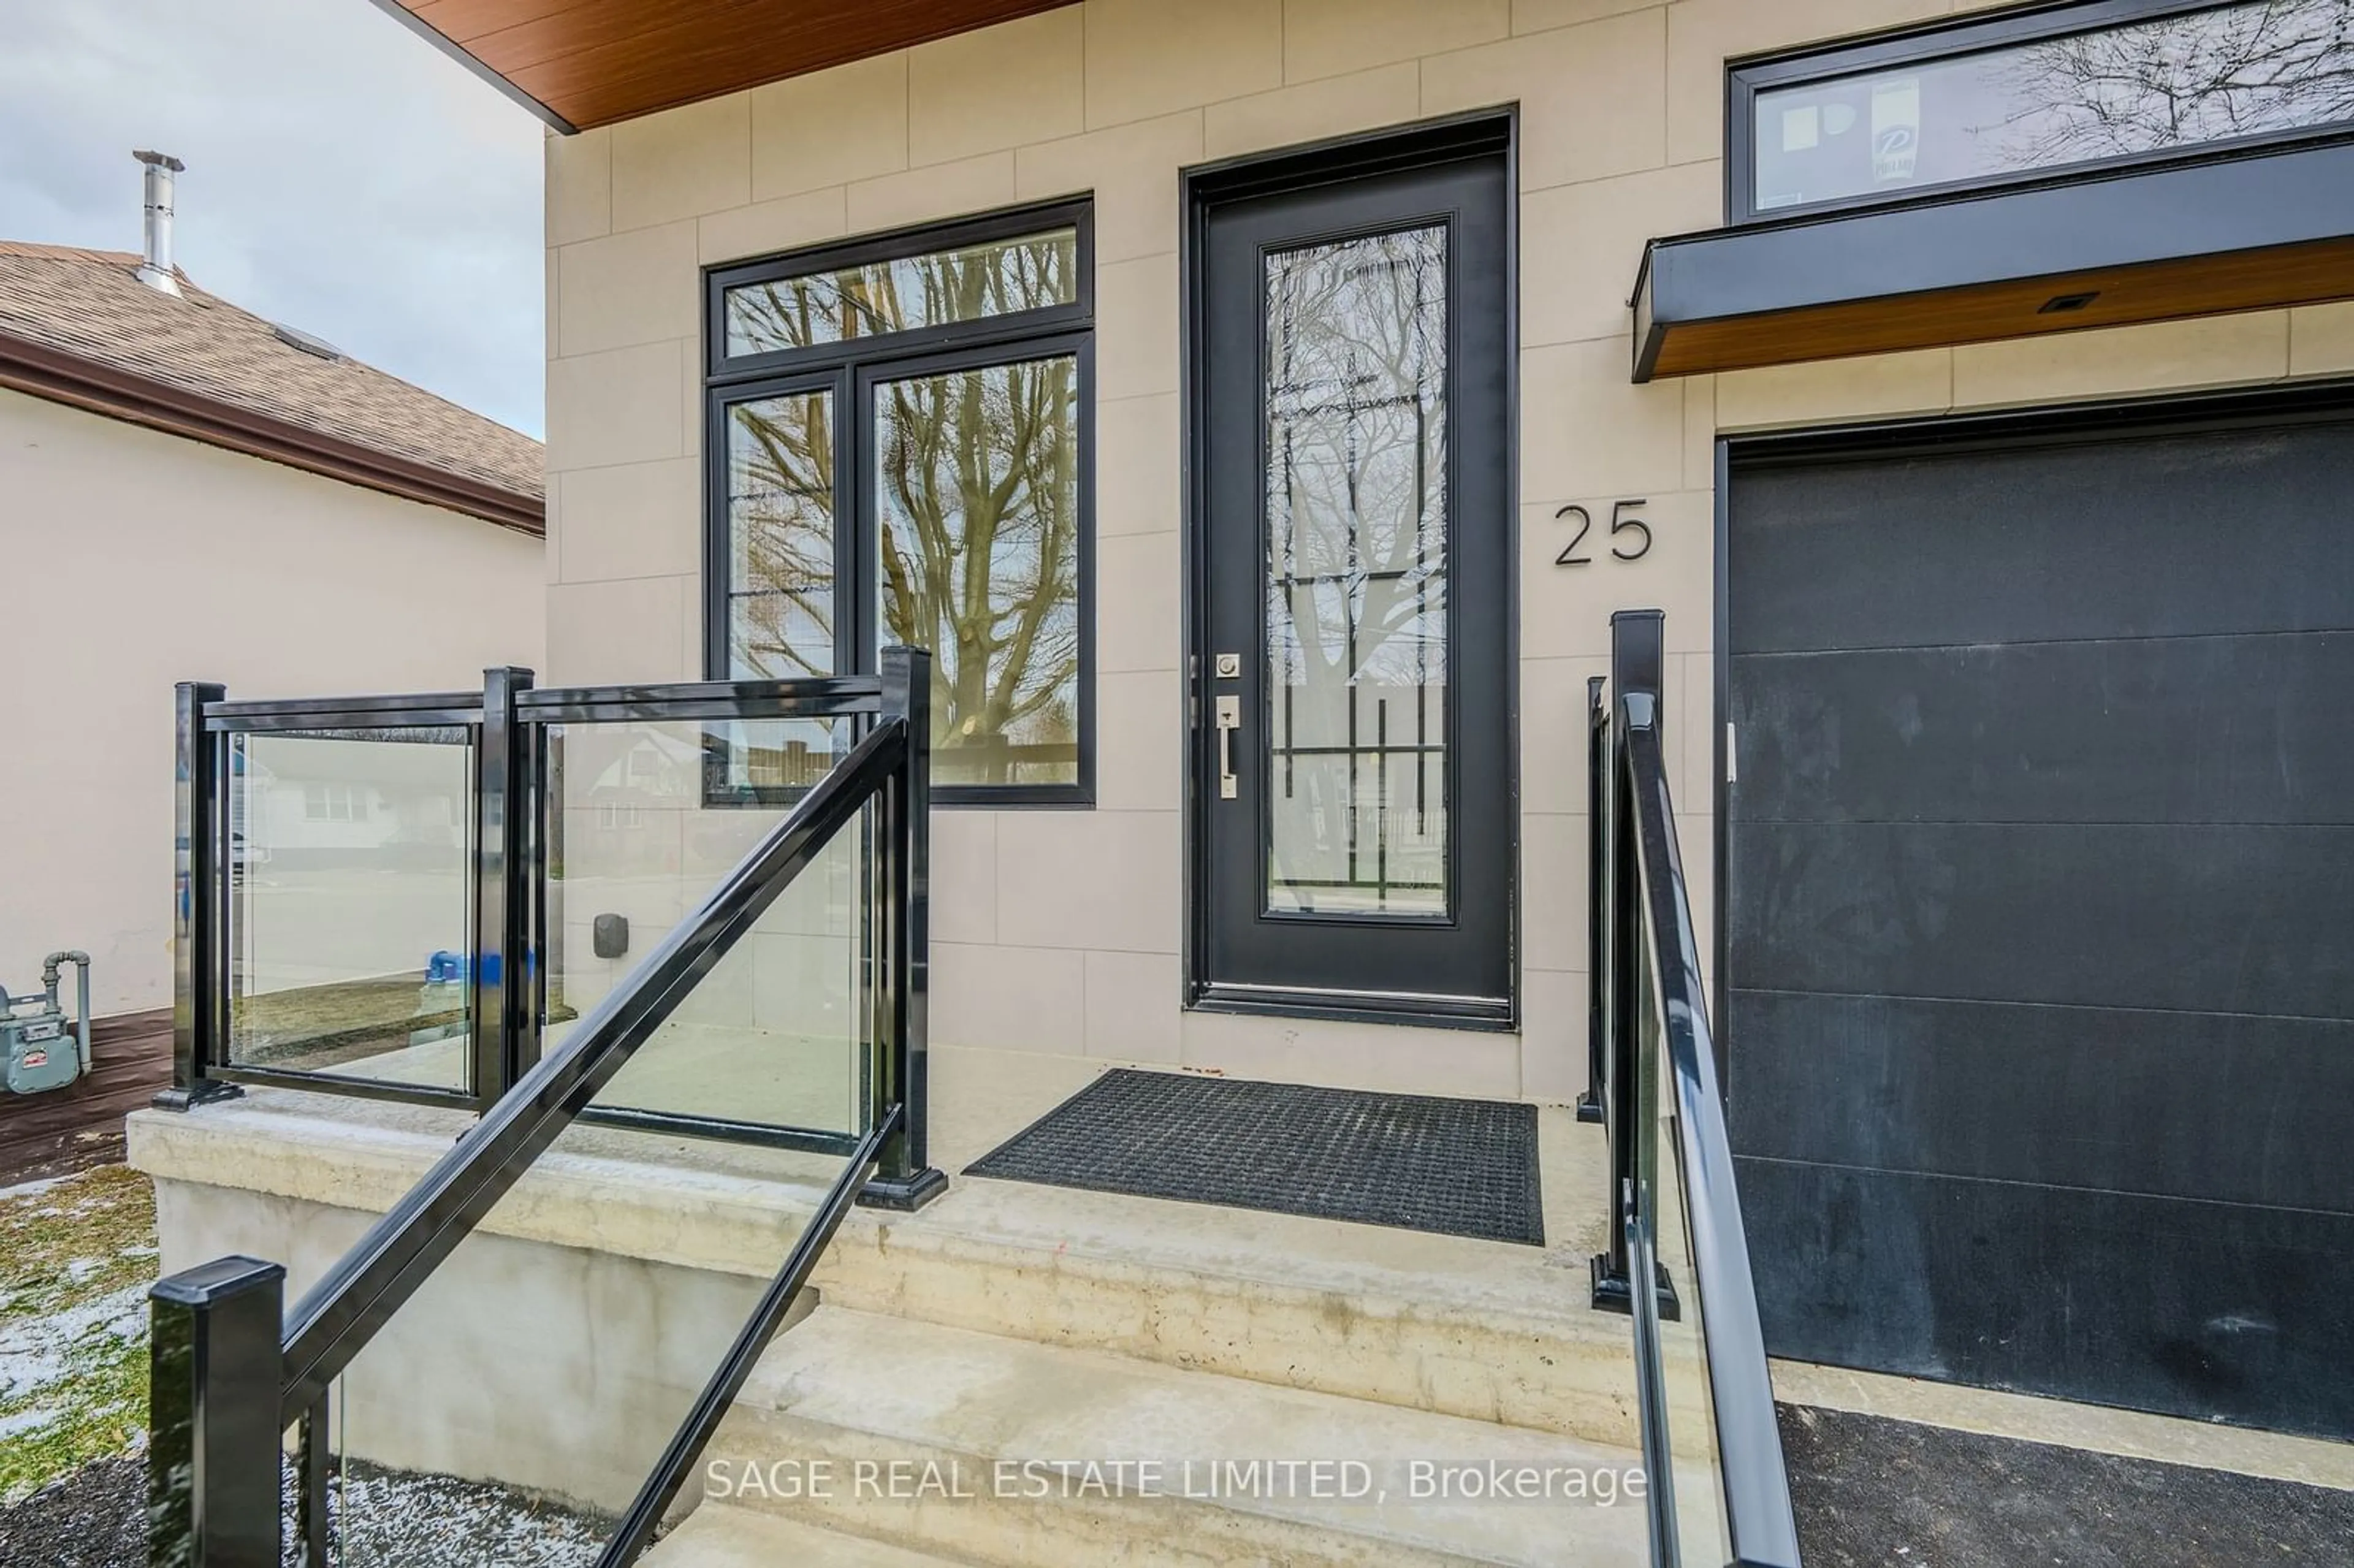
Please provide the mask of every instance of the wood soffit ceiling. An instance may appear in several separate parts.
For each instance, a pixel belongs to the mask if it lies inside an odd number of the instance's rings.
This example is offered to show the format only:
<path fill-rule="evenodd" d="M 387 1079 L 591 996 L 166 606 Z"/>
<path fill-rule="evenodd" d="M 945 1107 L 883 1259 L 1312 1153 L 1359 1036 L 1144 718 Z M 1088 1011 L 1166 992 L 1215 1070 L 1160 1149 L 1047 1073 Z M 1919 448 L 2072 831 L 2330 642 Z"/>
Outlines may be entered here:
<path fill-rule="evenodd" d="M 592 128 L 1056 8 L 1069 0 L 376 0 L 376 4 L 461 59 L 562 130 Z"/>

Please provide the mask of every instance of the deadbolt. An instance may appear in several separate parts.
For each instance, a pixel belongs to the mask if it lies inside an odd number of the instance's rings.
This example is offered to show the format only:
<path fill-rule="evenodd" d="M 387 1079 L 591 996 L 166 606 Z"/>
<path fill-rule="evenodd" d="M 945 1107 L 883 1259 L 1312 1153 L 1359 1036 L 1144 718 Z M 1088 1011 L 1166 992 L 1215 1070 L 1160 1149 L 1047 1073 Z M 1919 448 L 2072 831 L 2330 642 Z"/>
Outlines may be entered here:
<path fill-rule="evenodd" d="M 1225 652 L 1214 655 L 1214 674 L 1217 679 L 1237 679 L 1240 674 L 1240 654 L 1232 652 Z"/>

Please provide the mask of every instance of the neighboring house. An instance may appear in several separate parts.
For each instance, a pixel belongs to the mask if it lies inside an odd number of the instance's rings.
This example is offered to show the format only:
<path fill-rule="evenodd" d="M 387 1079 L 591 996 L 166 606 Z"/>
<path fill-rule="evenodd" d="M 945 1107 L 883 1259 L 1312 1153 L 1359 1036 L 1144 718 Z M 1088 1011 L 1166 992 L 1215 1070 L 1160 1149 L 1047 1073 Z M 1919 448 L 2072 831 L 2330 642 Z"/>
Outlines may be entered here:
<path fill-rule="evenodd" d="M 1779 1485 L 1764 1353 L 1803 1392 L 2047 1421 L 1994 1389 L 2188 1419 L 2119 1451 L 2200 1454 L 2212 1425 L 2302 1435 L 2312 1474 L 2352 1475 L 2354 984 L 2354 41 L 2344 0 L 1990 6 L 1939 1 L 978 0 L 928 9 L 673 0 L 606 29 L 561 0 L 436 0 L 402 14 L 549 120 L 551 577 L 545 683 L 587 688 L 887 673 L 894 643 L 930 649 L 929 1106 L 949 1194 L 917 1214 L 854 1217 L 816 1274 L 824 1304 L 741 1386 L 719 1449 L 736 1460 L 1288 1454 L 1488 1454 L 1501 1426 L 1693 1459 L 1681 1498 L 1748 1511 Z M 539 1151 L 512 1121 L 469 1146 L 468 1172 L 528 1168 L 520 1194 L 371 1351 L 461 1402 L 472 1367 L 576 1447 L 519 1457 L 404 1428 L 376 1452 L 620 1507 L 652 1460 L 581 1402 L 616 1356 L 671 1387 L 665 1430 L 719 1356 L 645 1330 L 641 1309 L 734 1324 L 712 1297 L 786 1256 L 730 1215 L 811 1213 L 807 1171 L 682 1143 L 629 1147 L 659 1175 Z M 1552 1508 L 1355 1512 L 1299 1504 L 843 1501 L 792 1490 L 748 1506 L 965 1562 L 1631 1562 Z M 315 1133 L 260 1104 L 137 1118 L 136 1158 L 216 1206 L 164 1243 L 175 1266 L 239 1250 L 321 1274 L 325 1211 L 391 1206 L 401 1181 L 353 1201 Z M 1092 1128 L 1098 1189 L 1195 1160 L 1262 1178 L 1257 1204 L 1176 1186 L 1215 1208 L 966 1179 L 963 1166 L 1115 1064 L 1145 1067 L 1162 1120 Z M 1664 746 L 1638 772 L 1646 847 L 1617 863 L 1657 918 L 1595 962 L 1588 681 L 1611 673 L 1614 613 L 1663 610 L 1663 657 L 1647 675 L 1631 619 L 1613 733 Z M 1488 1241 L 1412 1246 L 1327 1216 L 1411 1145 L 1433 1160 L 1390 1200 L 1517 1192 L 1540 1157 L 1482 1170 L 1532 1102 L 1544 1140 L 1545 1266 Z M 587 948 L 589 914 L 630 914 L 639 958 L 721 883 L 733 740 L 715 723 L 704 781 L 663 788 L 676 885 L 573 888 L 554 964 Z M 738 1107 L 626 1125 L 838 1154 L 851 1139 L 744 1108 L 802 1060 L 775 1038 L 726 1059 Z M 1585 1091 L 1597 991 L 1629 1033 L 1669 1031 L 1673 1082 L 1608 1085 L 1617 1182 L 1566 1107 Z M 1657 1243 L 1684 1316 L 1662 1341 L 1587 1311 L 1586 1253 Z M 1267 1128 L 1191 1106 L 1243 1080 L 1373 1093 Z M 530 1364 L 510 1328 L 452 1335 L 451 1301 L 532 1278 Z M 289 1389 L 317 1396 L 373 1296 L 312 1319 Z M 1488 1131 L 1428 1139 L 1401 1094 L 1496 1101 Z M 638 694 L 644 722 L 754 704 L 749 687 Z M 602 1038 L 679 956 L 666 949 L 575 1043 Z M 245 1175 L 258 1146 L 322 1163 L 297 1187 Z M 1678 842 L 1697 959 L 1688 967 L 1663 849 Z M 1878 1373 L 1978 1385 L 1949 1408 Z M 1649 1271 L 1605 1272 L 1596 1295 L 1645 1301 Z M 594 825 L 576 816 L 564 877 L 588 874 Z M 932 1195 L 886 1159 L 880 1202 Z M 615 726 L 632 715 L 594 690 L 566 700 Z"/>
<path fill-rule="evenodd" d="M 169 265 L 169 171 L 151 164 L 166 180 L 147 256 L 0 240 L 0 512 L 10 545 L 12 595 L 0 633 L 0 729 L 11 736 L 5 800 L 12 830 L 0 882 L 0 984 L 30 984 L 49 949 L 90 951 L 97 1012 L 157 1008 L 171 1001 L 173 759 L 168 736 L 175 683 L 200 679 L 254 695 L 476 686 L 486 665 L 537 662 L 543 645 L 544 517 L 541 444 L 208 292 Z M 364 781 L 281 779 L 270 818 L 321 846 L 357 833 L 419 828 L 426 807 L 367 793 Z"/>

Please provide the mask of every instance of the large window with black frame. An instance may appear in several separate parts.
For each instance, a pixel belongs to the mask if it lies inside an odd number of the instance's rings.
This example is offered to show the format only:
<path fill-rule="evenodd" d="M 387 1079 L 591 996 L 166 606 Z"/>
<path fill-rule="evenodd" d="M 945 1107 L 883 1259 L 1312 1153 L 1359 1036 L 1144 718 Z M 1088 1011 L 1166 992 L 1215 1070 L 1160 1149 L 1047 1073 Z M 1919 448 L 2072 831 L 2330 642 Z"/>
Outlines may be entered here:
<path fill-rule="evenodd" d="M 1912 199 L 1916 196 L 2113 170 L 2119 165 L 2243 154 L 2265 144 L 2354 134 L 2354 0 L 2084 0 L 2080 3 L 2013 7 L 1881 37 L 1741 63 L 1729 73 L 1734 221 Z"/>
<path fill-rule="evenodd" d="M 768 679 L 872 672 L 879 647 L 906 642 L 934 653 L 934 775 L 938 797 L 998 804 L 1087 804 L 1092 791 L 1091 510 L 1092 260 L 1088 207 L 1066 202 L 714 270 L 707 275 L 705 660 L 712 679 Z M 727 758 L 720 792 L 761 798 L 801 771 L 754 744 Z"/>

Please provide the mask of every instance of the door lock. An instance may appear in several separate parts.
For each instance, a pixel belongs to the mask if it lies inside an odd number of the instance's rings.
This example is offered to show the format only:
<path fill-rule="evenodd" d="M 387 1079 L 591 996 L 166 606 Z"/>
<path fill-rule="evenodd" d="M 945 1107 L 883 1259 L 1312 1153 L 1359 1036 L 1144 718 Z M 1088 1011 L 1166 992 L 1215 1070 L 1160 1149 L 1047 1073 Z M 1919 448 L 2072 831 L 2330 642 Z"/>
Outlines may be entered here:
<path fill-rule="evenodd" d="M 1238 799 L 1238 784 L 1233 764 L 1233 737 L 1241 726 L 1240 697 L 1235 694 L 1216 696 L 1214 703 L 1214 725 L 1217 731 L 1220 766 L 1219 789 L 1221 800 Z"/>
<path fill-rule="evenodd" d="M 1239 652 L 1222 652 L 1214 655 L 1214 675 L 1220 679 L 1235 679 L 1239 677 L 1241 672 Z"/>

